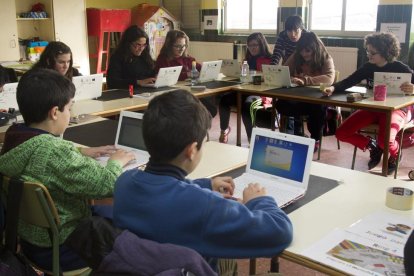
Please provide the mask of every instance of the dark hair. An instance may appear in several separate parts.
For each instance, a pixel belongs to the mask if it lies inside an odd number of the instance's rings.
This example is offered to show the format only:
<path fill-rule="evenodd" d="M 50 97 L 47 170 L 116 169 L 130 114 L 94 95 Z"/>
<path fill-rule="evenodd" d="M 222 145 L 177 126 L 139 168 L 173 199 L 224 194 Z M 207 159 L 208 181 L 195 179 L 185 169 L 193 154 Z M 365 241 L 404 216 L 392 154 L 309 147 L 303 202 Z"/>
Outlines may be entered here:
<path fill-rule="evenodd" d="M 299 29 L 303 30 L 304 29 L 304 25 L 302 19 L 299 15 L 294 15 L 290 16 L 286 19 L 284 29 L 287 31 L 293 31 Z"/>
<path fill-rule="evenodd" d="M 65 43 L 58 41 L 51 41 L 46 47 L 42 53 L 39 60 L 36 64 L 33 65 L 33 69 L 42 68 L 51 69 L 55 70 L 56 60 L 60 55 L 66 54 L 70 54 L 70 65 L 68 70 L 66 74 L 65 75 L 67 78 L 72 79 L 73 75 L 73 57 L 72 52 L 69 46 L 68 47 Z"/>
<path fill-rule="evenodd" d="M 54 70 L 48 69 L 36 68 L 30 70 L 23 75 L 18 83 L 16 96 L 18 105 L 26 125 L 30 125 L 33 123 L 39 123 L 47 119 L 48 113 L 53 107 L 57 106 L 60 111 L 63 111 L 65 106 L 72 100 L 75 94 L 75 87 L 71 81 Z"/>
<path fill-rule="evenodd" d="M 391 62 L 395 61 L 398 57 L 400 53 L 400 44 L 397 38 L 394 34 L 390 33 L 373 33 L 365 36 L 364 41 L 364 46 L 365 48 L 369 45 L 376 49 L 376 50 L 381 56 L 387 60 L 387 62 Z"/>
<path fill-rule="evenodd" d="M 246 43 L 248 44 L 250 41 L 255 40 L 258 42 L 260 50 L 260 52 L 259 56 L 270 57 L 271 57 L 272 53 L 270 51 L 268 43 L 266 39 L 263 34 L 259 32 L 256 32 L 249 35 Z M 250 58 L 252 57 L 249 50 L 246 51 L 245 60 L 251 59 Z"/>
<path fill-rule="evenodd" d="M 313 52 L 313 58 L 310 64 L 311 70 L 314 72 L 321 70 L 325 63 L 328 58 L 329 60 L 329 54 L 325 47 L 323 43 L 315 33 L 311 32 L 305 32 L 307 33 L 302 33 L 301 37 L 297 43 L 294 54 L 295 65 L 295 69 L 297 73 L 301 73 L 301 67 L 305 62 L 300 52 L 305 49 Z"/>
<path fill-rule="evenodd" d="M 9 74 L 6 68 L 4 68 L 1 64 L 0 67 L 0 87 L 1 87 L 5 84 L 10 82 Z"/>
<path fill-rule="evenodd" d="M 143 135 L 146 147 L 151 157 L 151 160 L 160 163 L 168 162 L 175 158 L 189 145 L 195 141 L 199 150 L 206 136 L 208 131 L 211 126 L 211 115 L 200 101 L 193 95 L 189 92 L 184 90 L 176 90 L 171 92 L 162 94 L 154 98 L 149 102 L 148 109 L 145 111 L 143 119 Z"/>
<path fill-rule="evenodd" d="M 184 56 L 188 56 L 187 50 L 188 48 L 189 42 L 189 38 L 186 34 L 185 32 L 178 30 L 171 30 L 167 33 L 164 44 L 161 49 L 159 55 L 166 58 L 168 60 L 170 60 L 174 58 L 173 53 L 173 48 L 175 44 L 177 39 L 184 38 L 185 38 L 186 44 L 187 46 L 184 51 L 182 55 Z"/>
<path fill-rule="evenodd" d="M 141 38 L 146 38 L 146 48 L 142 51 L 141 55 L 147 64 L 152 68 L 155 66 L 154 60 L 152 58 L 150 53 L 150 49 L 149 38 L 146 32 L 142 29 L 136 25 L 131 25 L 122 33 L 121 39 L 119 44 L 115 50 L 114 54 L 119 53 L 123 58 L 125 62 L 130 62 L 133 57 L 134 57 L 130 49 L 131 44 Z"/>

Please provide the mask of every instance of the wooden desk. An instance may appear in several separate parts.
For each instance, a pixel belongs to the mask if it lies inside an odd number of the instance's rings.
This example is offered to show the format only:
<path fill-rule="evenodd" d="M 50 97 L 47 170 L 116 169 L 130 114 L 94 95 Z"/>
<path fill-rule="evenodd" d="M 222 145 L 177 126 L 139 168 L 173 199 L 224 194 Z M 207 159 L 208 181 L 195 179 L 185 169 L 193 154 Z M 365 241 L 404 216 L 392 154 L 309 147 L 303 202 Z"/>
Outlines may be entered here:
<path fill-rule="evenodd" d="M 319 163 L 313 161 L 310 174 L 339 180 L 342 184 L 317 198 L 304 206 L 294 211 L 288 215 L 293 224 L 294 235 L 292 244 L 282 253 L 280 257 L 310 268 L 332 275 L 343 273 L 335 269 L 307 258 L 301 255 L 302 251 L 313 243 L 321 239 L 334 229 L 339 228 L 343 229 L 365 216 L 375 211 L 384 211 L 406 217 L 414 221 L 414 213 L 412 210 L 408 211 L 399 211 L 388 208 L 385 204 L 386 189 L 393 186 L 399 186 L 413 189 L 411 183 L 399 180 L 394 180 L 371 174 Z"/>
<path fill-rule="evenodd" d="M 333 96 L 327 97 L 322 95 L 318 88 L 312 87 L 281 88 L 277 89 L 263 84 L 259 85 L 246 84 L 244 85 L 240 85 L 234 88 L 233 89 L 239 92 L 237 98 L 237 145 L 241 145 L 241 94 L 258 95 L 287 100 L 294 100 L 304 102 L 345 107 L 356 109 L 363 109 L 378 112 L 384 112 L 386 115 L 383 162 L 382 169 L 382 175 L 387 177 L 388 166 L 389 146 L 391 123 L 391 116 L 392 112 L 407 106 L 414 104 L 414 96 L 407 96 L 403 97 L 395 96 L 391 96 L 387 97 L 386 101 L 374 101 L 373 97 L 352 103 L 346 102 L 346 96 L 349 92 L 334 92 Z"/>

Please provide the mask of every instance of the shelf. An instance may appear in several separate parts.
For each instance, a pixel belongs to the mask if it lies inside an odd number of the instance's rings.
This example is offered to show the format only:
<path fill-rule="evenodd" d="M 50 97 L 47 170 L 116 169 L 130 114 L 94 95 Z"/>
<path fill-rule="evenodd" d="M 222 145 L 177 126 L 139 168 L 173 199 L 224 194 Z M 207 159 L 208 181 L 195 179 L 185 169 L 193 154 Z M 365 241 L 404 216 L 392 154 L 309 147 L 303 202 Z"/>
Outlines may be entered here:
<path fill-rule="evenodd" d="M 16 18 L 17 21 L 38 21 L 49 20 L 52 18 Z"/>

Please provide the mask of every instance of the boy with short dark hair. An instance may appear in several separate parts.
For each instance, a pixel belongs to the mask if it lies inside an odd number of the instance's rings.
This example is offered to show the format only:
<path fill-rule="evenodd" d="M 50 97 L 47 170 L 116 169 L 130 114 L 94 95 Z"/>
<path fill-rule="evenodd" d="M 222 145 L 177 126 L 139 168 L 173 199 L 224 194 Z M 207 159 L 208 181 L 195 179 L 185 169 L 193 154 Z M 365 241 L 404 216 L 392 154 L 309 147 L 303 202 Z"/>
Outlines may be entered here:
<path fill-rule="evenodd" d="M 4 144 L 0 156 L 0 173 L 12 177 L 18 177 L 26 181 L 41 183 L 47 187 L 54 201 L 60 219 L 59 240 L 61 245 L 73 231 L 81 220 L 91 216 L 92 210 L 87 201 L 93 199 L 112 196 L 115 180 L 122 172 L 122 167 L 128 162 L 134 158 L 133 154 L 121 150 L 115 151 L 114 146 L 109 146 L 93 148 L 76 148 L 72 142 L 63 140 L 59 136 L 63 134 L 69 123 L 70 111 L 75 93 L 75 88 L 70 80 L 57 72 L 49 69 L 32 69 L 24 74 L 19 82 L 17 89 L 17 102 L 25 123 L 12 125 L 6 132 Z M 52 251 L 50 237 L 46 229 L 21 222 L 19 226 L 19 234 L 23 253 L 33 262 L 43 269 L 51 270 L 52 264 Z M 85 263 L 74 253 L 65 246 L 60 245 L 60 263 L 63 271 L 85 267 Z M 111 154 L 108 163 L 105 168 L 91 158 L 105 154 Z"/>
<path fill-rule="evenodd" d="M 292 225 L 286 214 L 279 208 L 273 198 L 266 195 L 265 189 L 258 184 L 251 184 L 243 191 L 243 199 L 239 201 L 228 199 L 233 194 L 234 184 L 231 177 L 221 177 L 190 180 L 185 177 L 194 170 L 200 161 L 208 130 L 211 124 L 211 117 L 199 100 L 190 93 L 183 90 L 178 90 L 157 96 L 150 102 L 143 121 L 143 134 L 147 149 L 151 157 L 144 171 L 128 171 L 121 175 L 115 184 L 114 201 L 114 223 L 119 227 L 130 230 L 141 237 L 164 243 L 171 243 L 190 247 L 206 257 L 223 258 L 244 258 L 277 255 L 289 245 L 292 239 Z"/>

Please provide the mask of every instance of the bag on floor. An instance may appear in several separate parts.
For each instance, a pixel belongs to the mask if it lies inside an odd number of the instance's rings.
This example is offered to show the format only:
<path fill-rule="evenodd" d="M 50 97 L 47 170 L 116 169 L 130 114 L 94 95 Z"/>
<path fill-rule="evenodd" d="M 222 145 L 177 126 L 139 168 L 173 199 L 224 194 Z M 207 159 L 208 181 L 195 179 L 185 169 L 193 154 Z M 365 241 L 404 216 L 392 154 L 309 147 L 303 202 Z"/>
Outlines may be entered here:
<path fill-rule="evenodd" d="M 413 146 L 414 146 L 414 132 L 409 131 L 405 131 L 404 134 L 402 142 L 402 148 L 407 148 Z M 399 133 L 396 138 L 397 141 L 399 141 L 400 137 L 400 133 Z"/>
<path fill-rule="evenodd" d="M 328 106 L 326 111 L 326 115 L 325 122 L 323 129 L 323 136 L 328 136 L 335 135 L 336 130 L 339 123 L 340 117 L 340 116 L 336 107 L 330 106 Z"/>

